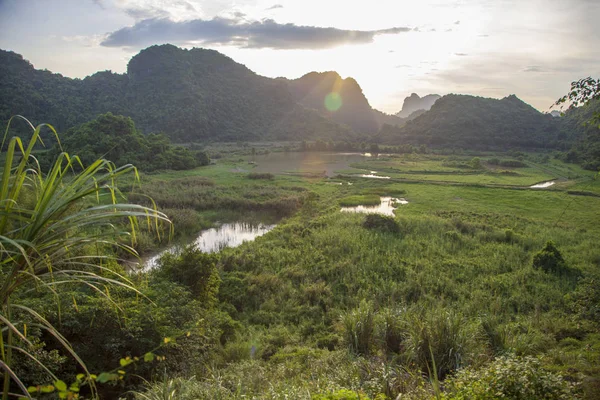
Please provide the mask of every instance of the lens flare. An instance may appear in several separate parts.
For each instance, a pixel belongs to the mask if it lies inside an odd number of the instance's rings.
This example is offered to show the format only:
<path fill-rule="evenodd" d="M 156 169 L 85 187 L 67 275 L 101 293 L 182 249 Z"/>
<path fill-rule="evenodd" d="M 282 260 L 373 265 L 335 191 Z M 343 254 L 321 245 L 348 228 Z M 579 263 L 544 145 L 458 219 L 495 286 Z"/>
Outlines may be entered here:
<path fill-rule="evenodd" d="M 335 112 L 335 111 L 339 110 L 342 105 L 342 99 L 339 93 L 335 92 L 330 92 L 325 98 L 324 104 L 326 109 L 331 112 Z"/>

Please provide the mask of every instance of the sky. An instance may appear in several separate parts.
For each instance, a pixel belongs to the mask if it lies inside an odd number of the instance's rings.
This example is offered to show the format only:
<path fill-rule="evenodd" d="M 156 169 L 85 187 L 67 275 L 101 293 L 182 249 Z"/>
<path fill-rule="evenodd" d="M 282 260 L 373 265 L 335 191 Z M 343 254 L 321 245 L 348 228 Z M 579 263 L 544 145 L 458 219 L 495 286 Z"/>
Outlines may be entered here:
<path fill-rule="evenodd" d="M 388 113 L 396 113 L 401 109 L 404 98 L 414 92 L 420 95 L 458 93 L 498 98 L 514 94 L 545 113 L 556 99 L 567 93 L 571 81 L 588 76 L 599 77 L 600 71 L 600 0 L 235 0 L 0 0 L 0 48 L 17 52 L 39 69 L 47 69 L 65 76 L 82 78 L 98 71 L 126 72 L 128 60 L 142 49 L 154 44 L 171 43 L 184 48 L 200 47 L 216 49 L 263 76 L 297 78 L 311 71 L 336 71 L 342 76 L 356 79 L 373 107 Z"/>

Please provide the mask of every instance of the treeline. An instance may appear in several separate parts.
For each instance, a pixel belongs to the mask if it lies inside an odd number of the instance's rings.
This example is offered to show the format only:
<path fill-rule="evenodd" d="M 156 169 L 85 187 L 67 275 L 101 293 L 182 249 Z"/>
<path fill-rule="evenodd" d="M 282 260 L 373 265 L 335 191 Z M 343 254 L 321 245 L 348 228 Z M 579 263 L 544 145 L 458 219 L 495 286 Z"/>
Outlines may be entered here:
<path fill-rule="evenodd" d="M 210 159 L 206 152 L 199 150 L 192 150 L 179 146 L 173 146 L 166 134 L 154 134 L 144 135 L 137 130 L 131 118 L 106 113 L 93 120 L 68 130 L 64 135 L 60 135 L 60 145 L 56 143 L 51 150 L 40 157 L 42 164 L 50 165 L 61 151 L 66 151 L 70 154 L 79 156 L 82 162 L 86 166 L 101 158 L 110 160 L 118 166 L 132 164 L 143 171 L 151 171 L 163 169 L 184 170 L 210 164 Z"/>
<path fill-rule="evenodd" d="M 565 149 L 569 147 L 567 139 L 559 137 L 559 124 L 550 116 L 539 112 L 513 95 L 500 100 L 464 95 L 451 94 L 438 99 L 430 110 L 401 127 L 383 126 L 378 137 L 380 143 L 423 145 L 438 148 L 450 147 L 479 150 L 534 149 Z"/>
<path fill-rule="evenodd" d="M 574 144 L 562 156 L 563 161 L 580 164 L 585 168 L 594 171 L 600 169 L 600 127 L 597 122 L 595 124 L 593 117 L 600 113 L 600 100 L 593 100 L 582 106 L 569 111 L 561 118 L 561 130 L 560 135 L 571 140 Z"/>
<path fill-rule="evenodd" d="M 426 154 L 431 152 L 431 149 L 424 145 L 414 146 L 410 144 L 405 144 L 396 146 L 382 145 L 376 143 L 358 142 L 350 142 L 346 141 L 340 142 L 328 141 L 319 139 L 313 142 L 302 141 L 299 145 L 297 149 L 302 152 L 307 151 L 323 151 L 346 152 L 368 152 L 374 154 L 384 153 L 405 154 L 415 153 L 422 154 Z"/>

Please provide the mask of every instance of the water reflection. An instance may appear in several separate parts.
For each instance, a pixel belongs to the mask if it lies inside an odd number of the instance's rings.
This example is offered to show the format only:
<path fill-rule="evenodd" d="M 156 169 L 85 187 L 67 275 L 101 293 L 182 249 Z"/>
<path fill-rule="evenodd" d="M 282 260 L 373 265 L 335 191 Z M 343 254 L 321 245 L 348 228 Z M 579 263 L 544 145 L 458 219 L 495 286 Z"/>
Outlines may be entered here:
<path fill-rule="evenodd" d="M 555 181 L 546 181 L 548 182 L 544 182 L 540 183 L 530 186 L 530 188 L 535 188 L 533 189 L 542 188 L 546 188 L 551 186 L 555 184 Z"/>
<path fill-rule="evenodd" d="M 299 174 L 304 173 L 317 174 L 330 177 L 337 175 L 338 171 L 346 171 L 353 170 L 358 173 L 360 170 L 350 167 L 351 163 L 358 163 L 364 161 L 373 155 L 369 153 L 337 153 L 315 152 L 289 152 L 287 153 L 274 153 L 252 156 L 250 160 L 253 164 L 252 172 L 268 173 L 279 174 L 284 173 Z"/>
<path fill-rule="evenodd" d="M 209 229 L 202 231 L 192 243 L 200 250 L 208 253 L 217 252 L 226 247 L 236 247 L 247 241 L 251 241 L 258 237 L 263 235 L 273 229 L 277 225 L 253 224 L 241 222 L 235 223 L 227 223 L 223 224 L 218 227 Z M 142 260 L 143 269 L 146 270 L 154 268 L 158 265 L 158 261 L 163 254 L 168 253 L 176 253 L 183 247 L 179 246 L 173 246 L 155 255 Z"/>
<path fill-rule="evenodd" d="M 375 213 L 392 216 L 394 215 L 394 211 L 398 205 L 403 205 L 408 204 L 407 200 L 403 198 L 384 197 L 380 197 L 380 204 L 375 206 L 366 206 L 362 205 L 351 207 L 342 207 L 341 210 L 343 212 L 366 213 Z"/>

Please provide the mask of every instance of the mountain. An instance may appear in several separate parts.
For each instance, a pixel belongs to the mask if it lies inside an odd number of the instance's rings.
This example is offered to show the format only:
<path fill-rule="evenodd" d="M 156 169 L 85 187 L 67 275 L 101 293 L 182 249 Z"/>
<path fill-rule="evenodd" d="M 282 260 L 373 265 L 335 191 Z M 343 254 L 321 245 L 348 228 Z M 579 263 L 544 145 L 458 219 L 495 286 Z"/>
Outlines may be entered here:
<path fill-rule="evenodd" d="M 437 100 L 431 109 L 399 128 L 385 126 L 380 133 L 379 138 L 383 143 L 417 145 L 424 144 L 431 147 L 449 147 L 486 150 L 497 150 L 511 148 L 559 148 L 564 145 L 559 137 L 558 122 L 550 115 L 541 113 L 512 94 L 502 100 L 465 95 L 450 94 Z"/>
<path fill-rule="evenodd" d="M 385 114 L 372 108 L 364 95 L 360 86 L 353 78 L 342 79 L 337 72 L 330 71 L 321 73 L 312 72 L 294 80 L 279 78 L 281 82 L 286 82 L 292 95 L 296 101 L 308 108 L 316 110 L 321 114 L 336 122 L 346 125 L 358 133 L 376 133 L 383 124 L 396 125 L 401 125 L 403 121 L 394 116 Z"/>
<path fill-rule="evenodd" d="M 421 98 L 418 94 L 412 93 L 410 96 L 405 98 L 403 105 L 402 110 L 395 115 L 398 117 L 403 118 L 407 118 L 411 116 L 415 111 L 421 110 L 428 111 L 433 105 L 441 96 L 436 94 L 430 94 L 425 96 Z"/>
<path fill-rule="evenodd" d="M 352 131 L 297 103 L 286 83 L 257 75 L 246 67 L 213 50 L 197 49 L 186 50 L 169 45 L 147 47 L 131 59 L 124 75 L 110 72 L 99 72 L 84 79 L 72 79 L 46 71 L 37 70 L 19 54 L 0 50 L 0 119 L 6 121 L 11 115 L 20 114 L 31 119 L 34 123 L 49 122 L 62 131 L 90 120 L 106 112 L 131 117 L 144 133 L 161 132 L 178 141 L 224 141 L 326 139 L 347 140 L 355 137 Z"/>

